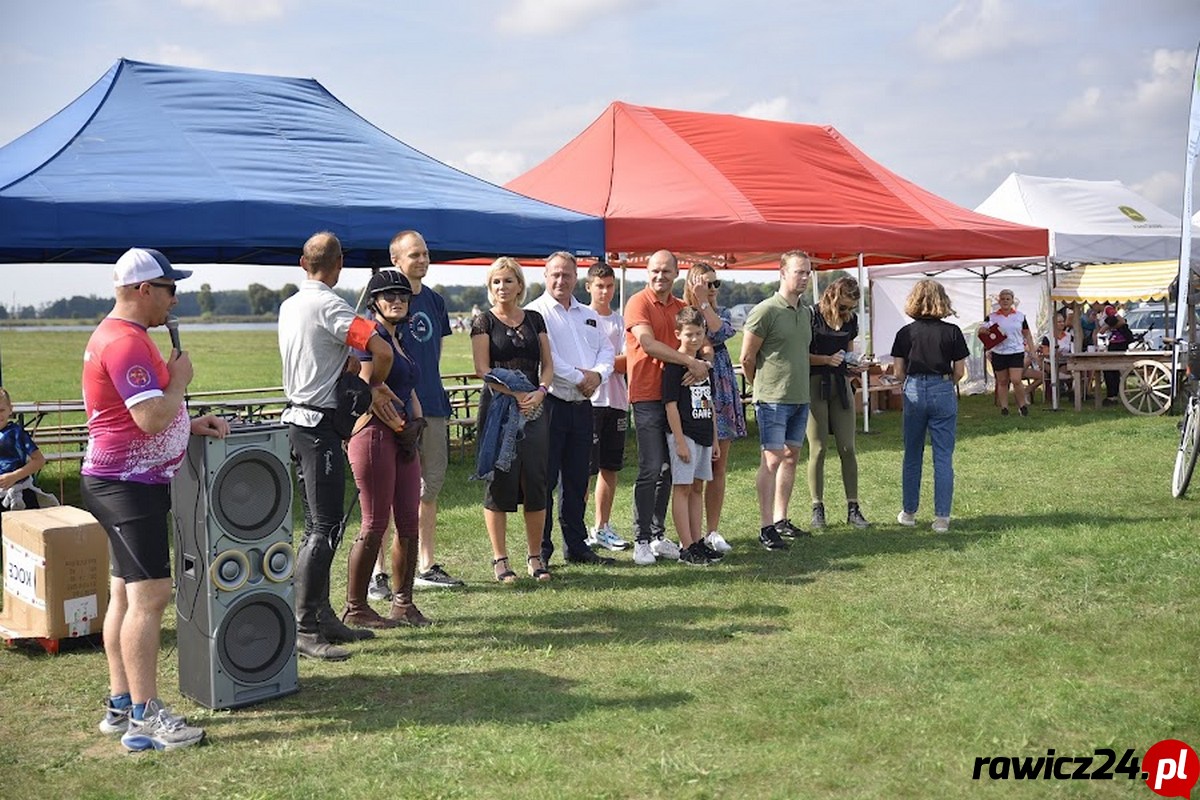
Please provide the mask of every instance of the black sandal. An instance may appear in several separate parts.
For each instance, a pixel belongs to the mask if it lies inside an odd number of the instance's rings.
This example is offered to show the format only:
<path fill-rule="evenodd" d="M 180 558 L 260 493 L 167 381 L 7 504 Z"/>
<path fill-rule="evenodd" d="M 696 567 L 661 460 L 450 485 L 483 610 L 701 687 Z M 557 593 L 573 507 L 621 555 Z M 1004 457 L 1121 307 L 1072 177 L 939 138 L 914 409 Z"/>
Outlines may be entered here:
<path fill-rule="evenodd" d="M 532 554 L 527 557 L 527 565 L 529 568 L 530 576 L 539 582 L 543 582 L 551 580 L 551 573 L 545 567 L 540 554 Z M 534 560 L 538 561 L 539 565 L 536 569 L 531 566 Z"/>
<path fill-rule="evenodd" d="M 508 561 L 508 556 L 493 559 L 492 564 L 494 571 L 497 566 L 504 564 L 504 570 L 496 572 L 495 579 L 499 582 L 507 584 L 514 583 L 518 576 L 509 568 Z"/>

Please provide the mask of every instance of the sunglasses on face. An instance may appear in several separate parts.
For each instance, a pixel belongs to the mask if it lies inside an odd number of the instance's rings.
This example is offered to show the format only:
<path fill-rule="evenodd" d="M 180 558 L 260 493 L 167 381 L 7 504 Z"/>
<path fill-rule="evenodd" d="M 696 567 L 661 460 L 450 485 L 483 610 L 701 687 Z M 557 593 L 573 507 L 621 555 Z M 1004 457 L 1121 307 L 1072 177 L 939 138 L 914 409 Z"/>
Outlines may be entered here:
<path fill-rule="evenodd" d="M 377 294 L 376 296 L 388 302 L 408 301 L 410 294 L 398 290 L 388 290 Z"/>
<path fill-rule="evenodd" d="M 716 289 L 721 287 L 722 281 L 718 279 L 713 279 L 715 280 L 708 281 L 707 284 L 710 288 Z"/>
<path fill-rule="evenodd" d="M 176 284 L 150 281 L 145 282 L 149 285 L 167 290 L 171 296 L 176 296 L 177 288 Z"/>

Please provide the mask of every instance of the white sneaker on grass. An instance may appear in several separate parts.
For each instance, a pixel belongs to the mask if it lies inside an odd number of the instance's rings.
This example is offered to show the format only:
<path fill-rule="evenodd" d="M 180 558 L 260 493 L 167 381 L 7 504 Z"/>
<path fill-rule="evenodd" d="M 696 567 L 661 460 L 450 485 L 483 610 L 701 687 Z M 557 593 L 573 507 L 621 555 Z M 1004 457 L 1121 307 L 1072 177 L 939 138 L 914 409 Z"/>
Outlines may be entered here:
<path fill-rule="evenodd" d="M 122 735 L 121 743 L 127 750 L 135 752 L 152 749 L 157 750 L 167 750 L 194 745 L 203 740 L 205 733 L 202 728 L 189 726 L 184 717 L 173 714 L 157 699 L 152 699 L 146 703 L 143 720 L 129 719 L 127 731 Z"/>
<path fill-rule="evenodd" d="M 384 573 L 375 573 L 372 577 L 367 592 L 367 598 L 371 600 L 382 602 L 390 601 L 392 598 L 392 593 L 390 589 L 390 579 L 388 575 Z"/>
<path fill-rule="evenodd" d="M 703 539 L 709 547 L 719 553 L 726 553 L 731 552 L 732 547 L 718 531 L 710 531 Z"/>
<path fill-rule="evenodd" d="M 902 510 L 897 517 L 898 524 L 908 527 L 915 527 L 915 514 L 910 513 Z"/>
<path fill-rule="evenodd" d="M 939 517 L 935 517 L 931 527 L 934 532 L 943 533 L 948 532 L 950 525 L 950 518 L 938 516 Z"/>
<path fill-rule="evenodd" d="M 664 537 L 655 539 L 649 544 L 654 554 L 658 557 L 674 561 L 678 560 L 681 552 L 680 547 L 670 540 Z"/>
<path fill-rule="evenodd" d="M 651 565 L 656 563 L 656 557 L 650 542 L 646 541 L 635 541 L 633 561 L 637 565 Z"/>
<path fill-rule="evenodd" d="M 592 543 L 611 551 L 619 551 L 624 549 L 628 546 L 626 542 L 614 532 L 610 524 L 607 523 L 595 529 L 592 539 Z"/>

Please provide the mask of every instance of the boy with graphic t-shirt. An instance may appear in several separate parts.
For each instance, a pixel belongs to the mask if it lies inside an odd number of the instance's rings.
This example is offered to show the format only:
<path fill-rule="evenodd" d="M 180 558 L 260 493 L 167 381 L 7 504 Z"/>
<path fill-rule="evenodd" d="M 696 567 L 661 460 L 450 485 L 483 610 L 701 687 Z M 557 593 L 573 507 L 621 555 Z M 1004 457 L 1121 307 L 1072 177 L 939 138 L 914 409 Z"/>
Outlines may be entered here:
<path fill-rule="evenodd" d="M 713 448 L 716 438 L 716 426 L 711 379 L 706 377 L 702 382 L 684 385 L 685 367 L 665 363 L 662 382 L 662 396 L 668 427 L 667 441 L 671 464 L 672 486 L 672 517 L 680 542 L 680 562 L 691 565 L 705 566 L 721 559 L 724 555 L 705 545 L 702 529 L 703 502 L 705 482 L 712 479 L 712 462 L 720 453 Z M 706 342 L 706 328 L 700 311 L 692 307 L 686 307 L 677 313 L 675 329 L 680 343 L 678 351 L 688 357 L 695 358 Z"/>

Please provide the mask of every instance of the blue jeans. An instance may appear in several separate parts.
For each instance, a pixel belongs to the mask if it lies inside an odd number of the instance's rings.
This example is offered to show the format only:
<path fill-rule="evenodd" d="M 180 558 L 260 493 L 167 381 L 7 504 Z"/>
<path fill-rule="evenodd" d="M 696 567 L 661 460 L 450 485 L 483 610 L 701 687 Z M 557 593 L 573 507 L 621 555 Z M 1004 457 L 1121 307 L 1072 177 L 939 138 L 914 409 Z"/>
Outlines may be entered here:
<path fill-rule="evenodd" d="M 957 400 L 954 383 L 949 377 L 936 375 L 909 375 L 904 384 L 903 432 L 904 450 L 902 477 L 902 493 L 903 511 L 915 514 L 919 506 L 925 439 L 927 432 L 931 443 L 934 477 L 934 507 L 936 517 L 950 517 L 954 484 L 953 456 L 956 440 Z"/>

